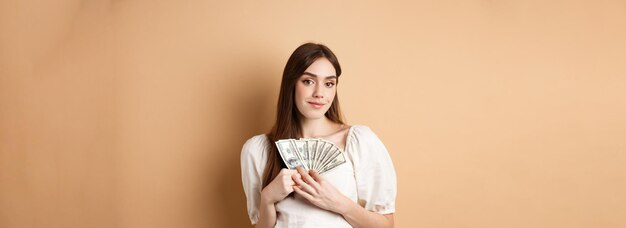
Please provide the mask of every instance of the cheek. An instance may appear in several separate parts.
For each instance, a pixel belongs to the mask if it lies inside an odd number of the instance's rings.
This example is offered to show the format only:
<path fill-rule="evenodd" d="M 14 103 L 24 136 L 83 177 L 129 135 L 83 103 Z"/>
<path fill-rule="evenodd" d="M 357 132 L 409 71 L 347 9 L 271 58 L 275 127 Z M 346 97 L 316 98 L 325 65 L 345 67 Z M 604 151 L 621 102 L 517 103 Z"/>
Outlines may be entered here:
<path fill-rule="evenodd" d="M 333 88 L 330 92 L 329 90 L 328 97 L 330 102 L 332 102 L 333 101 L 336 94 L 336 89 Z"/>
<path fill-rule="evenodd" d="M 302 98 L 304 97 L 305 90 L 302 86 L 298 84 L 297 86 L 296 84 L 295 93 L 295 97 L 296 101 L 298 101 Z"/>

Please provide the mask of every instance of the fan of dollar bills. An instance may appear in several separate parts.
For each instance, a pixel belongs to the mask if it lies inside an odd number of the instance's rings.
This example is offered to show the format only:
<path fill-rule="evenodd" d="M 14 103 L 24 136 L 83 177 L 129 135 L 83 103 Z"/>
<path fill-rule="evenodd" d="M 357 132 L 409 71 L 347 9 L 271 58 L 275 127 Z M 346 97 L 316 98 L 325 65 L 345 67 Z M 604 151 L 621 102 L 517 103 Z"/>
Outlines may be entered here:
<path fill-rule="evenodd" d="M 312 169 L 317 171 L 320 175 L 346 162 L 343 151 L 331 142 L 323 139 L 301 139 L 297 140 L 293 139 L 283 139 L 275 142 L 283 160 L 289 169 L 294 169 L 298 166 L 302 166 L 307 171 Z"/>

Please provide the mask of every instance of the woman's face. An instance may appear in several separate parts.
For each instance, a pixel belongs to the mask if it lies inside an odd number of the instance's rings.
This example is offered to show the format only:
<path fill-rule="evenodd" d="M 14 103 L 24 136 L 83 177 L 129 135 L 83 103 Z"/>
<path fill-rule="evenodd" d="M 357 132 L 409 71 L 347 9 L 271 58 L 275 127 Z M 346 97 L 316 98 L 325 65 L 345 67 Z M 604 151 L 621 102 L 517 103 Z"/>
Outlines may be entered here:
<path fill-rule="evenodd" d="M 295 94 L 295 104 L 302 116 L 307 119 L 314 119 L 323 118 L 325 113 L 328 111 L 336 94 L 337 77 L 335 69 L 329 60 L 325 58 L 319 58 L 311 64 L 300 77 L 296 83 Z"/>

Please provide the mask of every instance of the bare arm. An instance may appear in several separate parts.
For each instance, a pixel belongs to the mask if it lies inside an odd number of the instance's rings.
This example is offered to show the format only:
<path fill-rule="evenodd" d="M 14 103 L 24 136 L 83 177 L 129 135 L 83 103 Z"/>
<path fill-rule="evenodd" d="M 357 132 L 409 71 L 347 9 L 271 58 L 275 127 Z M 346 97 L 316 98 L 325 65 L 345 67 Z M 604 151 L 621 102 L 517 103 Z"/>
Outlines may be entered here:
<path fill-rule="evenodd" d="M 264 197 L 262 193 L 261 196 L 259 212 L 259 220 L 258 220 L 256 225 L 254 226 L 257 228 L 265 228 L 274 227 L 276 222 L 276 214 L 275 205 L 273 202 L 269 202 L 266 197 Z"/>
<path fill-rule="evenodd" d="M 259 214 L 259 218 L 255 227 L 258 228 L 265 228 L 274 227 L 276 223 L 276 214 L 275 203 L 283 199 L 293 191 L 293 185 L 296 183 L 292 180 L 299 177 L 300 179 L 300 175 L 294 170 L 282 169 L 280 173 L 274 179 L 274 180 L 261 191 Z"/>

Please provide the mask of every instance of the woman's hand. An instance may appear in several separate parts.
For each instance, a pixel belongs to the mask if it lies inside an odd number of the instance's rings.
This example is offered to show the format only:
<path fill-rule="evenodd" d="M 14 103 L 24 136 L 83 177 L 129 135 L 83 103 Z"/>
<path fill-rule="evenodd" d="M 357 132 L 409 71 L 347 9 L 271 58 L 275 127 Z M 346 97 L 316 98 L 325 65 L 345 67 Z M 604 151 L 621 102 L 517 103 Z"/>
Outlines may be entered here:
<path fill-rule="evenodd" d="M 267 203 L 273 204 L 283 199 L 287 196 L 294 191 L 293 187 L 296 183 L 292 180 L 301 178 L 299 173 L 295 170 L 291 170 L 283 168 L 275 178 L 262 190 L 261 195 L 263 200 Z"/>
<path fill-rule="evenodd" d="M 335 212 L 341 214 L 345 213 L 352 201 L 340 192 L 322 177 L 314 170 L 310 170 L 308 174 L 303 168 L 297 166 L 298 176 L 293 176 L 293 181 L 298 185 L 292 187 L 297 194 L 301 195 L 313 204 L 323 209 Z"/>

